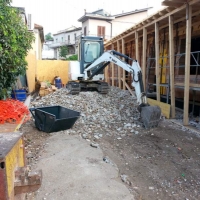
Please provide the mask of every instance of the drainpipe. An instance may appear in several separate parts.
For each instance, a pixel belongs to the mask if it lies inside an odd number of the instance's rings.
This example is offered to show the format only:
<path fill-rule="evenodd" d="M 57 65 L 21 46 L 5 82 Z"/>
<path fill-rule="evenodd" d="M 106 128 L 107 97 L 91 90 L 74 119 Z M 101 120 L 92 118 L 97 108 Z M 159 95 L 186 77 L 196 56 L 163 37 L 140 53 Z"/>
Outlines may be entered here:
<path fill-rule="evenodd" d="M 111 24 L 111 28 L 110 39 L 112 39 L 112 22 L 108 21 L 106 21 L 106 22 Z"/>

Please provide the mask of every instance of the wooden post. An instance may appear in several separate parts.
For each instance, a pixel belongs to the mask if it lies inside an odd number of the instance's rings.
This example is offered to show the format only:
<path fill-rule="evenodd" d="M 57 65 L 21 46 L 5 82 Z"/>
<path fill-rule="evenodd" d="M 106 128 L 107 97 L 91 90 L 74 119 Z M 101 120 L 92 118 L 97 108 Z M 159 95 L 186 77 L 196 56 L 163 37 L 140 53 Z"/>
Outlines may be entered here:
<path fill-rule="evenodd" d="M 174 79 L 174 38 L 173 29 L 174 21 L 173 16 L 170 15 L 169 18 L 169 50 L 170 66 L 170 81 L 171 103 L 171 117 L 174 118 L 175 118 L 175 96 Z"/>
<path fill-rule="evenodd" d="M 112 86 L 114 86 L 114 76 L 115 78 L 114 71 L 114 63 L 111 63 L 112 73 Z M 114 49 L 114 45 L 112 43 L 111 47 L 112 51 Z"/>
<path fill-rule="evenodd" d="M 147 52 L 146 54 L 147 46 L 147 32 L 146 28 L 143 28 L 143 60 L 142 64 L 143 64 L 142 68 L 143 82 L 144 88 L 144 92 L 146 89 L 146 56 Z"/>
<path fill-rule="evenodd" d="M 119 84 L 118 86 L 121 90 L 121 69 L 122 68 L 118 67 L 118 84 Z M 120 51 L 120 47 L 119 40 L 117 40 L 117 51 L 119 52 Z"/>
<path fill-rule="evenodd" d="M 185 63 L 185 75 L 184 92 L 184 110 L 183 125 L 188 125 L 189 119 L 188 120 L 189 103 L 189 93 L 190 75 L 190 61 L 191 43 L 191 11 L 192 9 L 190 5 L 188 4 L 186 4 L 186 40 Z"/>
<path fill-rule="evenodd" d="M 125 70 L 123 68 L 123 90 L 125 90 L 125 80 L 126 82 L 125 77 Z M 124 39 L 122 39 L 122 54 L 125 54 L 125 48 Z M 124 59 L 123 58 L 123 60 L 124 60 Z"/>
<path fill-rule="evenodd" d="M 160 75 L 159 60 L 159 25 L 157 21 L 155 24 L 155 51 L 156 67 L 156 83 L 157 97 L 157 101 L 160 101 Z"/>
<path fill-rule="evenodd" d="M 139 46 L 138 37 L 138 33 L 136 30 L 135 35 L 135 43 L 136 47 L 135 48 L 136 54 L 135 57 L 136 55 L 135 59 L 139 61 Z"/>

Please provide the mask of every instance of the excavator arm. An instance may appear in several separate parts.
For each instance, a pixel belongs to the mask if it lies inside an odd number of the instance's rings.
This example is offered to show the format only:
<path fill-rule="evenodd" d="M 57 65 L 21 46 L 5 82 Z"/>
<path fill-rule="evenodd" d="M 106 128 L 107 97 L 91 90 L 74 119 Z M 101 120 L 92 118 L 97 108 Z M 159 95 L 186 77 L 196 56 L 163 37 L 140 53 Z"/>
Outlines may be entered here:
<path fill-rule="evenodd" d="M 135 89 L 137 100 L 137 101 L 139 104 L 140 105 L 147 104 L 146 96 L 144 92 L 144 88 L 143 86 L 141 69 L 139 63 L 135 60 L 125 55 L 113 50 L 109 51 L 107 51 L 105 52 L 88 67 L 84 70 L 84 78 L 85 80 L 89 80 L 93 78 L 92 77 L 96 75 L 101 71 L 111 62 L 119 66 L 126 71 L 130 73 L 131 73 L 132 79 L 133 80 L 132 85 Z M 119 56 L 132 61 L 132 65 L 130 65 L 119 58 Z M 92 68 L 93 69 L 96 68 L 96 70 L 92 72 Z M 102 67 L 97 67 L 97 66 L 101 66 Z M 90 73 L 87 72 L 91 71 L 90 72 Z M 88 75 L 89 73 L 89 77 Z"/>
<path fill-rule="evenodd" d="M 143 85 L 141 69 L 139 63 L 135 60 L 125 55 L 113 50 L 112 50 L 104 52 L 99 58 L 98 58 L 92 63 L 87 66 L 84 71 L 84 79 L 86 80 L 90 80 L 96 75 L 103 70 L 106 66 L 112 62 L 113 63 L 119 66 L 126 71 L 132 74 L 132 85 L 135 89 L 137 100 L 138 105 L 139 103 L 139 110 L 141 114 L 141 119 L 146 129 L 147 128 L 155 127 L 158 125 L 160 118 L 161 114 L 161 110 L 160 107 L 156 106 L 149 106 L 147 102 L 146 94 L 145 94 Z M 120 60 L 119 56 L 132 61 L 132 65 L 130 65 L 121 59 Z"/>

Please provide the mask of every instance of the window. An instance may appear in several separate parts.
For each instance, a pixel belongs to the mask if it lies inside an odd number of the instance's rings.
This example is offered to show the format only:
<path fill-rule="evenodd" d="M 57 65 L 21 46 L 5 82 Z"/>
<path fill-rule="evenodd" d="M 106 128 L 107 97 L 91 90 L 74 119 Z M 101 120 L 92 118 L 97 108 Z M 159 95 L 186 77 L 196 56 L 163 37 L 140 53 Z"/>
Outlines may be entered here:
<path fill-rule="evenodd" d="M 89 63 L 92 62 L 100 56 L 100 44 L 97 42 L 85 42 L 84 47 L 84 54 L 85 62 Z"/>
<path fill-rule="evenodd" d="M 68 44 L 70 41 L 70 35 L 68 35 Z"/>
<path fill-rule="evenodd" d="M 84 36 L 88 35 L 87 34 L 87 27 L 84 27 Z"/>
<path fill-rule="evenodd" d="M 63 36 L 61 39 L 63 43 Z"/>
<path fill-rule="evenodd" d="M 97 29 L 97 34 L 99 37 L 103 37 L 104 39 L 105 35 L 105 26 L 98 26 Z"/>
<path fill-rule="evenodd" d="M 74 35 L 74 39 L 76 42 L 76 32 Z"/>

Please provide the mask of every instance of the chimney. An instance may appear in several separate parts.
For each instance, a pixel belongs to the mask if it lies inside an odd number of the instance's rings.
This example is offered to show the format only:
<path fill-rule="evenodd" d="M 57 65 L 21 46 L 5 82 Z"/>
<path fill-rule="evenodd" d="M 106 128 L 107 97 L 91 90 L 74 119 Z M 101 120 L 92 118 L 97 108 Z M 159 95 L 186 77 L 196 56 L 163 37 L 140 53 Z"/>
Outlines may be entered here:
<path fill-rule="evenodd" d="M 86 9 L 84 9 L 84 13 L 86 14 Z"/>

